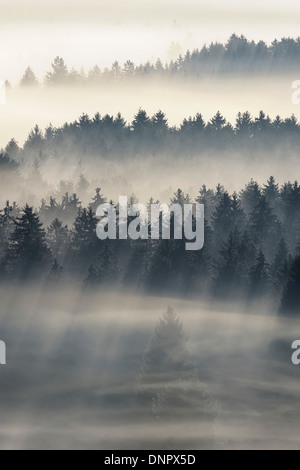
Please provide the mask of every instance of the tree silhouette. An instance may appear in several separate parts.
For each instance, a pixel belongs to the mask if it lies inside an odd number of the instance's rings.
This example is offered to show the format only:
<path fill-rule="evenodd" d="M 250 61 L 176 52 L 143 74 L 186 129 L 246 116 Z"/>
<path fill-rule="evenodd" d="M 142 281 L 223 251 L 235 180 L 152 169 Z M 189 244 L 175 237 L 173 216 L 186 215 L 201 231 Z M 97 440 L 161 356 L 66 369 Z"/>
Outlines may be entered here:
<path fill-rule="evenodd" d="M 251 267 L 249 275 L 250 291 L 250 295 L 254 298 L 259 297 L 268 293 L 268 289 L 270 280 L 269 275 L 269 266 L 263 253 L 260 250 L 253 266 Z"/>
<path fill-rule="evenodd" d="M 140 388 L 145 390 L 148 393 L 153 393 L 163 385 L 171 381 L 180 379 L 184 380 L 196 376 L 195 364 L 191 357 L 187 347 L 187 338 L 183 330 L 183 326 L 178 316 L 175 312 L 173 308 L 169 307 L 156 325 L 155 332 L 148 349 L 145 355 L 140 382 Z"/>
<path fill-rule="evenodd" d="M 213 426 L 216 415 L 216 404 L 210 391 L 206 385 L 200 383 L 195 365 L 187 346 L 187 337 L 184 332 L 182 323 L 173 308 L 169 307 L 167 311 L 163 314 L 156 326 L 154 335 L 146 352 L 142 369 L 142 373 L 139 380 L 138 397 L 141 408 L 141 416 L 155 419 L 162 424 L 171 424 L 173 432 L 165 443 L 159 443 L 164 448 L 178 448 L 178 443 L 182 438 L 181 426 L 176 430 L 174 426 L 181 424 L 184 419 L 187 425 L 199 427 L 203 426 L 208 436 L 203 442 L 197 438 L 197 446 L 201 447 L 214 446 Z"/>
<path fill-rule="evenodd" d="M 50 260 L 50 251 L 47 246 L 46 241 L 46 235 L 37 215 L 33 210 L 33 208 L 26 205 L 22 212 L 21 216 L 14 220 L 15 228 L 10 237 L 5 265 L 8 272 L 23 278 L 32 275 L 39 275 L 49 266 Z"/>

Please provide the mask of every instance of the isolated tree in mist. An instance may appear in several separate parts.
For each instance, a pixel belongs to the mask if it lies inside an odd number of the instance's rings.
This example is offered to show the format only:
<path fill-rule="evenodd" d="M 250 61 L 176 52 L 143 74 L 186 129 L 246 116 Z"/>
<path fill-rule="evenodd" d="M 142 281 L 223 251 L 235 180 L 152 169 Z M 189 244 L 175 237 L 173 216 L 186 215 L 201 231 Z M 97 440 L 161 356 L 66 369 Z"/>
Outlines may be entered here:
<path fill-rule="evenodd" d="M 251 268 L 249 274 L 249 285 L 250 289 L 249 293 L 254 299 L 257 297 L 264 296 L 268 293 L 270 285 L 270 267 L 262 251 L 260 250 L 256 258 L 255 262 Z"/>
<path fill-rule="evenodd" d="M 33 208 L 26 205 L 22 212 L 21 216 L 14 220 L 15 228 L 10 237 L 6 260 L 5 261 L 6 268 L 9 273 L 16 274 L 22 276 L 26 276 L 30 274 L 40 274 L 49 264 L 51 258 L 51 254 L 46 242 L 46 235 L 38 216 L 33 210 Z"/>
<path fill-rule="evenodd" d="M 36 76 L 33 71 L 29 66 L 25 71 L 25 72 L 21 80 L 20 85 L 22 87 L 34 87 L 38 86 L 38 81 Z"/>
<path fill-rule="evenodd" d="M 220 201 L 216 208 L 215 212 L 212 215 L 211 224 L 213 229 L 215 233 L 216 241 L 219 246 L 224 241 L 225 241 L 228 236 L 229 232 L 233 229 L 232 224 L 233 209 L 232 204 L 231 198 L 226 191 L 222 196 Z"/>

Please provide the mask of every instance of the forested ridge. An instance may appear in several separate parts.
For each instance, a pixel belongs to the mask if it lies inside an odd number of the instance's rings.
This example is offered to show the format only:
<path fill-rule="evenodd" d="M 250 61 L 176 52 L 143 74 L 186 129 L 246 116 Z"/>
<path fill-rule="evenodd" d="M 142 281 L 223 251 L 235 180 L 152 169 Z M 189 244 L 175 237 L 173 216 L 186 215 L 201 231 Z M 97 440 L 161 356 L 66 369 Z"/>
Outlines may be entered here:
<path fill-rule="evenodd" d="M 149 240 L 98 240 L 95 232 L 98 219 L 95 215 L 97 207 L 108 200 L 98 187 L 89 206 L 83 207 L 78 197 L 67 193 L 59 201 L 52 197 L 47 201 L 43 200 L 38 210 L 26 205 L 22 208 L 8 202 L 0 212 L 0 239 L 1 281 L 17 279 L 44 278 L 46 282 L 75 278 L 84 288 L 94 288 L 123 286 L 162 294 L 171 293 L 184 296 L 204 294 L 223 299 L 246 298 L 250 301 L 259 298 L 273 298 L 284 309 L 293 313 L 299 301 L 300 225 L 300 188 L 298 182 L 287 182 L 280 187 L 272 176 L 262 187 L 252 180 L 238 193 L 229 194 L 221 184 L 213 189 L 202 186 L 195 202 L 179 188 L 170 202 L 181 204 L 197 202 L 205 205 L 205 244 L 203 250 L 192 252 L 185 251 L 185 240 L 151 240 L 149 231 Z M 130 199 L 129 204 L 138 202 L 134 195 Z"/>
<path fill-rule="evenodd" d="M 49 71 L 45 75 L 40 83 L 36 75 L 30 66 L 25 71 L 20 83 L 21 87 L 36 87 L 42 84 L 46 86 L 78 85 L 99 86 L 112 81 L 119 82 L 160 78 L 158 79 L 187 78 L 201 79 L 206 76 L 223 76 L 235 74 L 247 75 L 277 73 L 283 73 L 300 70 L 300 37 L 295 38 L 285 37 L 279 40 L 275 39 L 270 45 L 261 40 L 257 42 L 248 39 L 243 35 L 232 34 L 226 43 L 212 42 L 199 49 L 190 50 L 183 54 L 179 44 L 172 44 L 170 52 L 173 59 L 165 63 L 159 58 L 153 63 L 149 61 L 138 65 L 129 59 L 122 65 L 118 61 L 114 61 L 111 67 L 106 67 L 102 69 L 96 65 L 86 72 L 82 69 L 78 70 L 73 67 L 68 67 L 64 59 L 58 56 L 54 60 Z"/>
<path fill-rule="evenodd" d="M 219 111 L 209 120 L 205 121 L 202 114 L 198 113 L 194 116 L 186 117 L 179 126 L 171 126 L 165 113 L 160 110 L 151 117 L 141 108 L 135 115 L 132 122 L 127 122 L 119 112 L 117 116 L 107 115 L 102 116 L 98 113 L 93 117 L 84 114 L 71 123 L 66 123 L 60 127 L 55 127 L 51 124 L 43 131 L 37 124 L 30 132 L 23 147 L 19 146 L 15 139 L 11 139 L 0 155 L 0 167 L 8 165 L 7 157 L 18 162 L 24 162 L 38 160 L 42 161 L 50 157 L 57 159 L 66 158 L 70 160 L 101 156 L 107 159 L 117 159 L 121 157 L 150 156 L 160 156 L 164 155 L 177 157 L 186 156 L 196 156 L 208 151 L 214 151 L 214 159 L 228 150 L 241 155 L 245 151 L 253 152 L 254 157 L 261 150 L 297 150 L 300 143 L 300 125 L 294 114 L 288 118 L 282 118 L 278 115 L 273 119 L 262 110 L 257 117 L 252 117 L 248 111 L 238 113 L 235 123 L 231 124 Z"/>

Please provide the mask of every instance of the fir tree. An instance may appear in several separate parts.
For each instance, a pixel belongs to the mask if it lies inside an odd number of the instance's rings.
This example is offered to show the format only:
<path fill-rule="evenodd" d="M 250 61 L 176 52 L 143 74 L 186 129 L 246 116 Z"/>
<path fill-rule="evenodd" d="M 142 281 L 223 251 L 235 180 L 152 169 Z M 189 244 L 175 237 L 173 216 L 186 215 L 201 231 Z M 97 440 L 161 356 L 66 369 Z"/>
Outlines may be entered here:
<path fill-rule="evenodd" d="M 15 228 L 10 237 L 8 250 L 5 265 L 8 272 L 23 277 L 36 274 L 37 275 L 43 273 L 43 271 L 49 264 L 51 258 L 49 250 L 46 243 L 46 235 L 38 216 L 33 210 L 33 208 L 26 205 L 22 212 L 21 217 L 18 217 L 14 222 Z"/>

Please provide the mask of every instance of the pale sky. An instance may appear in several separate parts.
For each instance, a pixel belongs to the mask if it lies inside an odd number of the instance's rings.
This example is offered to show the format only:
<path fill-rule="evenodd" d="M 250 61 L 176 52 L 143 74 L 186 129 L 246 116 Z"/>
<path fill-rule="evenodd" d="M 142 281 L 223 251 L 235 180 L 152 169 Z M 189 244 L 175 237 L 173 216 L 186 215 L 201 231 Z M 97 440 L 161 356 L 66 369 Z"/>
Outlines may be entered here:
<path fill-rule="evenodd" d="M 270 42 L 276 37 L 288 36 L 297 37 L 300 33 L 300 0 L 255 0 L 249 1 L 233 0 L 229 1 L 218 0 L 86 0 L 0 0 L 0 76 L 14 81 L 19 79 L 25 67 L 30 64 L 39 76 L 44 73 L 55 55 L 63 56 L 70 66 L 90 68 L 96 63 L 101 67 L 109 66 L 115 59 L 122 63 L 129 58 L 137 63 L 150 59 L 154 60 L 159 56 L 165 61 L 168 57 L 168 50 L 172 42 L 179 42 L 183 51 L 202 46 L 205 42 L 216 41 L 225 41 L 232 33 L 245 34 L 248 38 Z"/>

